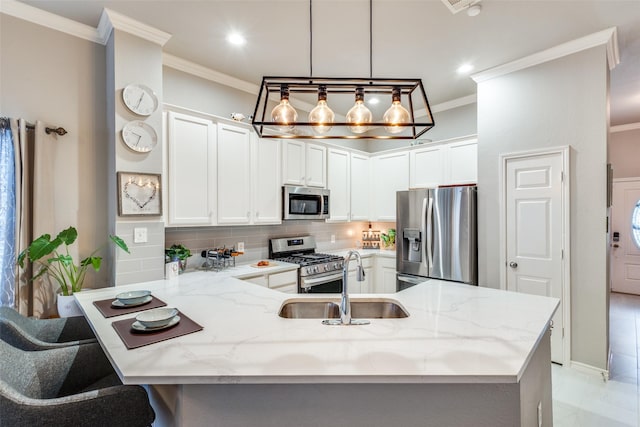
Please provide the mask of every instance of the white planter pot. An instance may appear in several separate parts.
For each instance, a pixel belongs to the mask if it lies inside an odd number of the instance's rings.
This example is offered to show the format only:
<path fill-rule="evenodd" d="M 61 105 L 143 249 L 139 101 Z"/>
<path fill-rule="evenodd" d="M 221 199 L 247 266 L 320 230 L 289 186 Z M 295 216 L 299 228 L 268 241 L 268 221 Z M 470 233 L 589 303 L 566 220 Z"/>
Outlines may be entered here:
<path fill-rule="evenodd" d="M 57 307 L 59 316 L 63 318 L 72 317 L 83 316 L 83 313 L 78 305 L 74 295 L 64 296 L 66 295 L 57 294 Z"/>

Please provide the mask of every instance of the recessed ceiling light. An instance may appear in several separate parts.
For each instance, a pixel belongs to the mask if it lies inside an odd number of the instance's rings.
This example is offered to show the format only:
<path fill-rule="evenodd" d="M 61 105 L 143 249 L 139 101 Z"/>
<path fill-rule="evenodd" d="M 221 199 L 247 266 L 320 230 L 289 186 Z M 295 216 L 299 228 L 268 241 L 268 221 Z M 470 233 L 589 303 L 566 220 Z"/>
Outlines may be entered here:
<path fill-rule="evenodd" d="M 246 43 L 246 39 L 241 34 L 237 33 L 232 33 L 227 36 L 227 41 L 231 44 L 240 46 L 245 44 Z"/>
<path fill-rule="evenodd" d="M 368 101 L 369 104 L 371 105 L 375 105 L 379 103 L 380 102 L 379 99 L 374 97 L 375 98 L 370 98 Z"/>
<path fill-rule="evenodd" d="M 479 15 L 481 12 L 482 8 L 480 4 L 476 3 L 468 8 L 467 11 L 467 15 L 473 17 Z"/>
<path fill-rule="evenodd" d="M 469 64 L 464 64 L 460 66 L 459 66 L 457 70 L 457 73 L 460 74 L 467 74 L 473 70 L 474 69 L 473 65 Z"/>

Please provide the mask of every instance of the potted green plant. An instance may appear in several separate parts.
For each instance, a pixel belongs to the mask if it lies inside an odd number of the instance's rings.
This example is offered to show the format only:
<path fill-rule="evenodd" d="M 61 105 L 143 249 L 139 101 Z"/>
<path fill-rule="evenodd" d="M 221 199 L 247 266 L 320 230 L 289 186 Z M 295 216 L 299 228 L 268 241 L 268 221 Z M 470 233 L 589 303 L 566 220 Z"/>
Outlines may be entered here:
<path fill-rule="evenodd" d="M 59 313 L 62 318 L 66 307 L 73 309 L 75 301 L 72 295 L 82 290 L 88 268 L 99 271 L 103 258 L 97 255 L 102 246 L 93 251 L 89 256 L 83 259 L 77 264 L 69 252 L 69 247 L 77 240 L 78 232 L 73 226 L 59 232 L 53 240 L 49 234 L 44 234 L 36 239 L 23 251 L 18 255 L 18 263 L 21 268 L 25 268 L 25 260 L 29 260 L 38 269 L 31 280 L 34 280 L 46 274 L 60 285 L 60 293 L 58 297 L 58 307 Z M 110 235 L 109 239 L 125 252 L 130 253 L 127 245 L 121 238 L 115 235 Z M 83 315 L 76 306 L 76 315 Z"/>
<path fill-rule="evenodd" d="M 191 251 L 187 248 L 181 244 L 174 244 L 169 248 L 165 248 L 165 256 L 168 262 L 175 261 L 179 261 L 180 273 L 184 272 L 187 266 L 187 260 L 191 255 Z"/>

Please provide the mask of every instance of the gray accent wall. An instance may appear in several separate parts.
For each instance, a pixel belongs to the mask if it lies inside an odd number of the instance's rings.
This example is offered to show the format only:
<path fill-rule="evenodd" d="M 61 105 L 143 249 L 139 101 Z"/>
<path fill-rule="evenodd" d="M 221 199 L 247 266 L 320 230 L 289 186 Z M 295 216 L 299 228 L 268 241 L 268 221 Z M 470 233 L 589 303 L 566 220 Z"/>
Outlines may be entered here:
<path fill-rule="evenodd" d="M 499 251 L 499 217 L 496 212 L 500 205 L 499 196 L 499 155 L 551 147 L 570 146 L 571 214 L 571 359 L 576 362 L 607 370 L 608 342 L 608 311 L 606 178 L 608 122 L 608 70 L 605 46 L 600 46 L 555 60 L 478 83 L 478 181 L 479 281 L 482 286 L 499 287 L 501 263 Z"/>

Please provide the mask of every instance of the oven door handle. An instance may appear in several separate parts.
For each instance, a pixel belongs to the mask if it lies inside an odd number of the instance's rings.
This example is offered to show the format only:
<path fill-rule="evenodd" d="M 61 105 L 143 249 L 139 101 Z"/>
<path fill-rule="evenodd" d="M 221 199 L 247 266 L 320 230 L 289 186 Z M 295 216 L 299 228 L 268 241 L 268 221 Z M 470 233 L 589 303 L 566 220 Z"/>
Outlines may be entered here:
<path fill-rule="evenodd" d="M 335 274 L 319 277 L 321 278 L 307 279 L 301 279 L 301 288 L 305 289 L 311 287 L 315 285 L 337 280 L 342 278 L 342 273 Z"/>

